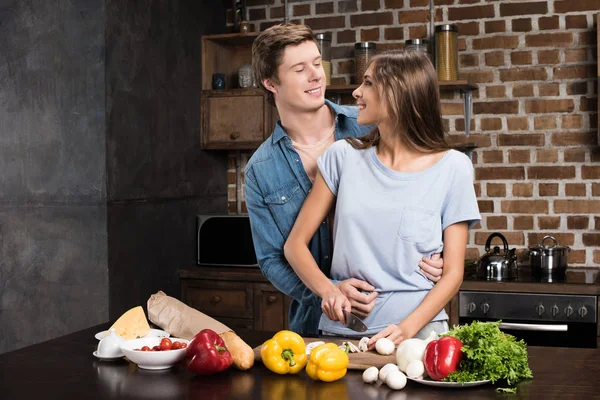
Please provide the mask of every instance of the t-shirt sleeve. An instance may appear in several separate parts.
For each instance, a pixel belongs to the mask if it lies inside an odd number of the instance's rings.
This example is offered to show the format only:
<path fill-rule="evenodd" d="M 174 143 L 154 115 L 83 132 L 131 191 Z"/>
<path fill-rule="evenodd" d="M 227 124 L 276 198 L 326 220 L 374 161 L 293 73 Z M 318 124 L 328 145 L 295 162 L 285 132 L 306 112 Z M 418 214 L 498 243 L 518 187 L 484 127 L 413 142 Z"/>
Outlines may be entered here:
<path fill-rule="evenodd" d="M 337 194 L 342 172 L 342 167 L 347 148 L 347 146 L 351 145 L 344 140 L 339 140 L 330 146 L 317 160 L 318 168 L 331 192 L 337 197 Z"/>
<path fill-rule="evenodd" d="M 469 230 L 482 219 L 479 212 L 478 205 L 473 183 L 474 172 L 472 164 L 468 158 L 464 156 L 468 162 L 461 162 L 453 178 L 453 182 L 447 195 L 442 210 L 442 230 L 453 224 L 461 222 L 468 222 Z"/>

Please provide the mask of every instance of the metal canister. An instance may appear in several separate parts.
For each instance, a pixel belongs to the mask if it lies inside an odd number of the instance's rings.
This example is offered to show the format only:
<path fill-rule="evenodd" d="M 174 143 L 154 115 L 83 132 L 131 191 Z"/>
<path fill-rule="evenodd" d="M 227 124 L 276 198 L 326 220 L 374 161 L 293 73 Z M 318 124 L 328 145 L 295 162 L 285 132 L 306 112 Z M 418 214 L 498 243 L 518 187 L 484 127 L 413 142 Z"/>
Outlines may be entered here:
<path fill-rule="evenodd" d="M 458 79 L 458 29 L 456 25 L 448 24 L 435 26 L 435 46 L 436 50 L 435 55 L 435 61 L 438 80 L 443 81 L 452 81 Z"/>
<path fill-rule="evenodd" d="M 321 33 L 314 35 L 316 36 L 317 44 L 321 53 L 322 61 L 322 65 L 325 73 L 326 79 L 326 84 L 330 86 L 331 80 L 332 69 L 331 58 L 331 33 Z"/>
<path fill-rule="evenodd" d="M 570 247 L 566 246 L 560 246 L 554 237 L 548 235 L 543 238 L 539 246 L 530 246 L 529 249 L 530 262 L 533 273 L 564 273 L 568 266 L 568 254 L 570 251 Z M 544 244 L 547 240 L 551 240 L 553 243 L 549 245 Z"/>
<path fill-rule="evenodd" d="M 361 83 L 369 61 L 376 53 L 376 42 L 360 42 L 355 44 L 355 75 L 356 83 Z"/>

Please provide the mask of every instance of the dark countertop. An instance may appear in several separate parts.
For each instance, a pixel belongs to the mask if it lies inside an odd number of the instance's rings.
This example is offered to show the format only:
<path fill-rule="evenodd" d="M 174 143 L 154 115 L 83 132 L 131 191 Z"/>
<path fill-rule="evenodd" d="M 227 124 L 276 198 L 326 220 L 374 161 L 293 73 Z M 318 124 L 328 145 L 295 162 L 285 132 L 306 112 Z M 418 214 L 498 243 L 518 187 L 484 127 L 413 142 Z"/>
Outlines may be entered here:
<path fill-rule="evenodd" d="M 424 386 L 409 381 L 404 390 L 393 392 L 384 385 L 378 386 L 363 384 L 360 371 L 351 371 L 340 381 L 330 383 L 314 382 L 303 372 L 293 376 L 278 376 L 259 363 L 250 370 L 243 372 L 232 369 L 211 377 L 193 376 L 180 366 L 164 371 L 144 371 L 122 359 L 115 362 L 98 361 L 92 354 L 98 343 L 93 334 L 110 327 L 107 323 L 42 343 L 0 355 L 0 391 L 3 400 L 22 399 L 162 399 L 196 399 L 200 400 L 223 399 L 296 399 L 300 400 L 327 399 L 343 400 L 350 399 L 446 399 L 450 398 L 471 399 L 514 398 L 524 399 L 573 398 L 581 399 L 600 398 L 600 349 L 579 349 L 532 347 L 528 348 L 530 365 L 535 379 L 519 384 L 517 394 L 497 394 L 492 385 L 455 389 L 443 389 Z M 238 331 L 240 335 L 254 348 L 273 334 L 268 332 Z"/>

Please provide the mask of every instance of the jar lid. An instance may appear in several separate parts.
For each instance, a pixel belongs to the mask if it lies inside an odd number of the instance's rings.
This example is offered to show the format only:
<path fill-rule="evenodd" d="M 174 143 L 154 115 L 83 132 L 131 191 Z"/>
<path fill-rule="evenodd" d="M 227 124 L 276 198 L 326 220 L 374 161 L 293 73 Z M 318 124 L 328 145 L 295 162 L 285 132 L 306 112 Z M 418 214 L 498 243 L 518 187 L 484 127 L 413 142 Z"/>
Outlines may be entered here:
<path fill-rule="evenodd" d="M 458 31 L 458 29 L 457 25 L 449 24 L 445 24 L 443 25 L 439 25 L 435 27 L 435 32 L 449 31 L 456 32 Z"/>
<path fill-rule="evenodd" d="M 315 35 L 315 38 L 318 40 L 331 41 L 331 33 L 327 32 L 323 33 L 319 33 Z"/>
<path fill-rule="evenodd" d="M 359 43 L 355 43 L 355 49 L 376 49 L 376 43 L 374 42 L 357 42 Z"/>
<path fill-rule="evenodd" d="M 425 39 L 410 39 L 405 41 L 405 45 L 428 45 L 429 41 Z"/>

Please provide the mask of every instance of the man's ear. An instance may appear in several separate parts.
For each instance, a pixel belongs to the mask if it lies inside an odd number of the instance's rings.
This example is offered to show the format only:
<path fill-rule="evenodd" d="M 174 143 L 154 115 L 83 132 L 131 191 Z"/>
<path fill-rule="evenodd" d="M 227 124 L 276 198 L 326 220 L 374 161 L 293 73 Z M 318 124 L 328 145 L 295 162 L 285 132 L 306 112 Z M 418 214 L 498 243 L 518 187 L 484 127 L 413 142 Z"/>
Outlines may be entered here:
<path fill-rule="evenodd" d="M 277 90 L 271 79 L 263 79 L 262 82 L 263 86 L 268 90 L 274 94 L 277 93 Z"/>

